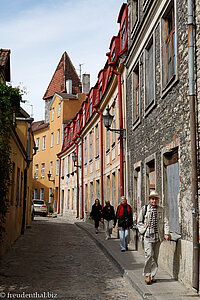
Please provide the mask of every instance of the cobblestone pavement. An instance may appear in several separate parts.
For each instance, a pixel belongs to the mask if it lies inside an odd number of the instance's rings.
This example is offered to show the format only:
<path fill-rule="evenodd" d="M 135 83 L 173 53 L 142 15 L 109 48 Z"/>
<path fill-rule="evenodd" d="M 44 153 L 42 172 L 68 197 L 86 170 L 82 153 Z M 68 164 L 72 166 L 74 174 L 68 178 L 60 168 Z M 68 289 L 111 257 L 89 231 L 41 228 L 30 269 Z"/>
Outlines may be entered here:
<path fill-rule="evenodd" d="M 25 235 L 20 237 L 2 259 L 0 263 L 0 299 L 37 299 L 41 298 L 75 300 L 98 300 L 113 299 L 138 300 L 139 298 L 135 293 L 131 286 L 123 279 L 113 265 L 103 253 L 90 238 L 90 237 L 75 225 L 70 220 L 36 217 L 31 228 L 26 230 Z"/>

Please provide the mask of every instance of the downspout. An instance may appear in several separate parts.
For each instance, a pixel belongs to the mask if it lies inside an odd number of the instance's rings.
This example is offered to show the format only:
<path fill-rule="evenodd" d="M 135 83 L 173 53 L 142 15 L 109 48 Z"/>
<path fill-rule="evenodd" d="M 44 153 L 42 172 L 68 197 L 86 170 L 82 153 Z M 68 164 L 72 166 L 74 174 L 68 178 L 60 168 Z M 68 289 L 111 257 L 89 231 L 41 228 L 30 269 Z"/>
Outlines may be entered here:
<path fill-rule="evenodd" d="M 82 138 L 79 134 L 77 135 L 81 140 L 81 219 L 85 218 L 84 217 L 84 197 L 83 199 L 84 193 L 83 194 L 84 189 L 84 185 L 83 181 L 84 175 L 83 157 L 83 136 Z"/>
<path fill-rule="evenodd" d="M 122 99 L 121 82 L 121 74 L 115 70 L 113 68 L 112 72 L 117 75 L 118 83 L 118 92 L 119 110 L 119 126 L 121 131 L 120 136 L 120 195 L 123 196 L 124 196 L 124 175 L 123 158 L 123 130 L 123 122 L 122 105 Z"/>
<path fill-rule="evenodd" d="M 194 18 L 193 14 L 194 10 L 194 0 L 188 0 L 188 58 L 189 80 L 189 92 L 190 114 L 190 123 L 191 145 L 191 157 L 192 179 L 192 200 L 193 208 L 192 206 L 193 222 L 193 271 L 192 286 L 199 292 L 199 237 L 198 204 L 198 185 L 197 162 L 197 153 L 196 130 L 196 97 L 195 92 L 194 71 L 195 67 L 194 60 L 194 32 L 193 28 L 194 24 Z"/>
<path fill-rule="evenodd" d="M 101 140 L 100 149 L 100 160 L 101 168 L 100 166 L 101 174 L 101 204 L 103 208 L 104 202 L 104 197 L 103 180 L 103 124 L 102 113 L 98 110 L 96 106 L 94 106 L 95 113 L 96 111 L 100 116 L 100 142 Z"/>
<path fill-rule="evenodd" d="M 60 212 L 60 182 L 61 168 L 61 159 L 59 156 L 59 180 L 58 195 L 58 215 Z"/>
<path fill-rule="evenodd" d="M 76 146 L 76 150 L 77 162 L 77 214 L 76 218 L 79 218 L 79 179 L 78 164 L 78 145 L 75 141 Z"/>
<path fill-rule="evenodd" d="M 27 172 L 30 166 L 31 161 L 32 163 L 32 157 L 31 159 L 29 155 L 30 149 L 30 137 L 31 123 L 32 123 L 34 119 L 32 118 L 16 118 L 17 120 L 24 121 L 28 122 L 27 141 L 27 145 L 26 154 L 27 152 L 26 159 L 26 167 L 24 171 L 24 187 L 23 204 L 23 208 L 22 221 L 21 234 L 24 234 L 25 227 L 26 215 L 26 207 L 27 189 Z"/>

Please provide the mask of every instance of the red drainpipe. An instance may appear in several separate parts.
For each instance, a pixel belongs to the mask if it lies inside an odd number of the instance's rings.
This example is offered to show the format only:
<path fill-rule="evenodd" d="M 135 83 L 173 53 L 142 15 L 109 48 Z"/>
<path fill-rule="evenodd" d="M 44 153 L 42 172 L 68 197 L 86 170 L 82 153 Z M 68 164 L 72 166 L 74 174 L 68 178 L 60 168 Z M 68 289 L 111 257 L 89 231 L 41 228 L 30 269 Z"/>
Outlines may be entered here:
<path fill-rule="evenodd" d="M 101 204 L 103 208 L 104 202 L 104 198 L 103 181 L 103 124 L 102 113 L 98 110 L 96 106 L 94 106 L 95 113 L 96 111 L 100 116 L 100 141 L 101 139 L 100 150 L 101 166 Z"/>
<path fill-rule="evenodd" d="M 77 167 L 77 216 L 75 217 L 79 218 L 79 178 L 78 165 Z M 76 146 L 76 150 L 77 160 L 77 166 L 78 164 L 78 145 L 75 141 Z"/>
<path fill-rule="evenodd" d="M 59 180 L 58 195 L 58 215 L 60 212 L 60 180 L 61 166 L 61 158 L 59 158 Z"/>
<path fill-rule="evenodd" d="M 78 133 L 77 135 L 81 140 L 81 159 L 82 157 L 81 162 L 81 219 L 85 218 L 84 217 L 84 198 L 83 200 L 84 192 L 83 194 L 84 189 L 84 185 L 83 181 L 84 175 L 83 157 L 83 137 L 81 137 Z"/>
<path fill-rule="evenodd" d="M 115 70 L 113 68 L 113 73 L 117 75 L 118 81 L 118 92 L 119 110 L 119 122 L 120 130 L 124 129 L 123 128 L 123 122 L 122 105 L 122 99 L 121 82 L 121 74 Z M 124 196 L 124 178 L 123 161 L 123 133 L 121 130 L 120 137 L 120 192 L 121 196 Z"/>

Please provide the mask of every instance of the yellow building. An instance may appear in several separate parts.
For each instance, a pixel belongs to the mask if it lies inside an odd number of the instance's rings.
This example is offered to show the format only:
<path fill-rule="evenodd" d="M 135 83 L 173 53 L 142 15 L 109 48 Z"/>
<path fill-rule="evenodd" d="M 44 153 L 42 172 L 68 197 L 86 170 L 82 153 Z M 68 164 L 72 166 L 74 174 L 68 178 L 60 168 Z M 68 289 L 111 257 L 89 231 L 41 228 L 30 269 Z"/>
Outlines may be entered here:
<path fill-rule="evenodd" d="M 76 113 L 80 108 L 82 103 L 86 95 L 81 93 L 81 84 L 78 76 L 68 56 L 65 51 L 62 57 L 55 72 L 44 96 L 45 104 L 45 121 L 34 122 L 32 128 L 34 133 L 36 146 L 38 147 L 37 153 L 34 159 L 33 166 L 34 164 L 33 173 L 33 198 L 45 200 L 49 207 L 49 211 L 57 212 L 57 205 L 59 194 L 59 161 L 57 155 L 61 150 L 64 134 L 64 127 L 67 122 L 73 118 Z"/>
<path fill-rule="evenodd" d="M 8 183 L 5 179 L 5 177 L 2 177 L 0 199 L 2 208 L 6 203 L 7 209 L 5 216 L 5 222 L 0 224 L 5 230 L 1 235 L 0 248 L 0 256 L 5 252 L 21 234 L 23 234 L 26 228 L 31 225 L 31 211 L 32 197 L 31 193 L 32 187 L 32 162 L 34 143 L 33 132 L 32 134 L 31 124 L 33 120 L 22 108 L 16 109 L 16 107 L 12 105 L 12 110 L 10 118 L 13 120 L 13 124 L 9 125 L 9 136 L 7 132 L 7 142 L 6 147 L 11 149 L 9 156 L 10 156 L 10 183 L 11 183 L 7 191 L 6 187 Z M 0 49 L 0 82 L 10 81 L 10 50 L 6 50 Z M 20 97 L 14 98 L 14 89 L 11 91 L 12 95 L 8 93 L 12 88 L 10 87 L 6 90 L 4 86 L 4 98 L 5 96 L 5 89 L 7 94 L 7 103 L 14 102 L 17 107 L 19 107 Z M 3 109 L 1 112 L 1 118 L 3 118 L 4 113 L 9 111 L 5 108 L 5 102 L 3 105 Z M 2 129 L 1 132 L 0 139 L 5 141 L 5 135 Z M 4 147 L 2 143 L 1 154 L 1 158 L 6 149 Z M 1 172 L 1 174 L 9 174 L 9 166 L 5 172 Z M 1 171 L 3 167 L 3 160 L 2 158 L 0 165 Z M 2 209 L 1 212 L 1 219 L 3 214 Z M 2 98 L 2 102 L 6 100 Z M 9 117 L 6 114 L 6 119 Z M 4 126 L 8 126 L 4 123 Z"/>

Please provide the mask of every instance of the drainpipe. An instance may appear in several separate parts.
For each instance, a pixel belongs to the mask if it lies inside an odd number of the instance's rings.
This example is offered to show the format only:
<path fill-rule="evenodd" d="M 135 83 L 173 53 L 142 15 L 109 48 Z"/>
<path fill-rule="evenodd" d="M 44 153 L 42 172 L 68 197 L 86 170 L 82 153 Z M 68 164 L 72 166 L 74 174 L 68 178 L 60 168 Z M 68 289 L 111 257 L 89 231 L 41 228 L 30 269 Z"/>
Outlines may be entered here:
<path fill-rule="evenodd" d="M 195 66 L 194 61 L 194 32 L 193 28 L 194 24 L 194 18 L 193 14 L 194 10 L 194 0 L 188 0 L 188 57 L 189 63 L 188 61 L 189 77 L 189 92 L 190 114 L 190 123 L 191 145 L 191 157 L 192 179 L 192 200 L 193 208 L 192 206 L 193 222 L 193 271 L 192 286 L 199 292 L 199 231 L 198 210 L 198 186 L 197 163 L 197 154 L 196 131 L 196 114 L 195 110 L 196 102 L 195 88 L 194 75 L 194 70 Z"/>
<path fill-rule="evenodd" d="M 24 171 L 24 188 L 23 205 L 22 223 L 21 232 L 21 234 L 24 234 L 25 227 L 26 215 L 26 210 L 27 186 L 27 173 L 30 166 L 31 161 L 32 163 L 32 157 L 31 159 L 29 155 L 30 149 L 30 137 L 31 123 L 32 123 L 34 119 L 32 118 L 16 118 L 16 120 L 18 120 L 28 122 L 27 140 L 26 158 L 25 160 L 27 165 Z"/>
<path fill-rule="evenodd" d="M 79 176 L 78 167 L 79 169 L 78 164 L 78 145 L 75 141 L 76 146 L 76 150 L 77 162 L 77 214 L 76 218 L 79 218 Z"/>
<path fill-rule="evenodd" d="M 82 138 L 79 134 L 77 135 L 81 140 L 81 159 L 82 157 L 81 162 L 81 219 L 85 218 L 84 217 L 84 197 L 83 199 L 84 193 L 83 194 L 84 189 L 84 185 L 83 181 L 84 175 L 83 157 L 83 136 Z"/>
<path fill-rule="evenodd" d="M 112 71 L 116 76 L 117 74 L 118 84 L 118 92 L 119 110 L 119 126 L 121 131 L 120 136 L 120 195 L 123 196 L 124 196 L 124 176 L 123 159 L 123 130 L 122 132 L 123 126 L 123 122 L 122 105 L 122 99 L 121 82 L 121 74 L 115 70 L 113 68 Z"/>
<path fill-rule="evenodd" d="M 60 212 L 60 182 L 61 168 L 61 158 L 59 158 L 59 180 L 58 195 L 58 215 Z"/>
<path fill-rule="evenodd" d="M 100 166 L 101 172 L 101 204 L 103 208 L 104 204 L 104 198 L 103 181 L 103 124 L 102 113 L 98 110 L 96 106 L 94 106 L 95 113 L 96 111 L 100 116 L 100 142 L 101 140 L 100 149 L 100 158 L 101 168 Z"/>

